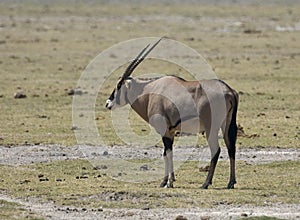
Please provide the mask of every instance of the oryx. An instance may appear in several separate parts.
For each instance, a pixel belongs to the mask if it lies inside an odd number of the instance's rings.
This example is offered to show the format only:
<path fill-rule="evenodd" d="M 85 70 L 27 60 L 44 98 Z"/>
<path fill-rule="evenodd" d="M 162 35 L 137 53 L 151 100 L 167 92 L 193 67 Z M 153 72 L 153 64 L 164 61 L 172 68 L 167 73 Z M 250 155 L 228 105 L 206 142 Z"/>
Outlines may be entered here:
<path fill-rule="evenodd" d="M 160 187 L 172 187 L 175 180 L 173 164 L 173 156 L 172 147 L 176 131 L 194 133 L 205 132 L 206 136 L 211 152 L 211 159 L 210 166 L 207 178 L 202 187 L 204 189 L 211 185 L 213 176 L 220 152 L 218 140 L 218 133 L 221 128 L 230 159 L 230 179 L 227 188 L 231 190 L 236 182 L 235 175 L 235 159 L 237 130 L 236 119 L 238 104 L 238 93 L 222 81 L 215 79 L 211 80 L 191 81 L 187 81 L 181 78 L 174 76 L 166 76 L 145 81 L 138 78 L 129 77 L 135 68 L 141 63 L 150 52 L 160 41 L 161 39 L 150 47 L 150 44 L 141 51 L 135 59 L 131 62 L 118 82 L 115 88 L 106 102 L 106 108 L 111 110 L 129 104 L 134 110 L 138 114 L 156 130 L 161 135 L 164 146 L 163 154 L 165 165 L 165 174 Z"/>

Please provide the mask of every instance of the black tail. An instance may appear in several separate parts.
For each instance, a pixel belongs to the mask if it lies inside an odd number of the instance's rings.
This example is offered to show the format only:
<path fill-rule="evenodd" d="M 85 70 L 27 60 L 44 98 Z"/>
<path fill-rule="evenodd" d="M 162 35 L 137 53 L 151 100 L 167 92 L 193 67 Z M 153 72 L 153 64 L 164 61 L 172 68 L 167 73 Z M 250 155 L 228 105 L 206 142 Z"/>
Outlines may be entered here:
<path fill-rule="evenodd" d="M 230 114 L 231 112 L 231 115 L 227 115 L 228 119 L 230 118 L 230 121 L 227 119 L 226 126 L 224 137 L 227 148 L 228 148 L 229 156 L 235 158 L 236 145 L 237 135 L 238 128 L 237 127 L 236 121 L 238 105 L 238 93 L 231 89 L 231 97 L 232 97 L 231 101 L 231 105 L 232 107 L 229 113 Z"/>
<path fill-rule="evenodd" d="M 228 131 L 228 136 L 230 144 L 230 146 L 235 146 L 237 137 L 237 130 L 238 130 L 236 122 L 237 113 L 238 105 L 238 95 L 235 91 L 231 91 L 233 92 L 234 102 L 235 103 L 232 103 L 233 108 L 232 111 L 231 119 Z"/>

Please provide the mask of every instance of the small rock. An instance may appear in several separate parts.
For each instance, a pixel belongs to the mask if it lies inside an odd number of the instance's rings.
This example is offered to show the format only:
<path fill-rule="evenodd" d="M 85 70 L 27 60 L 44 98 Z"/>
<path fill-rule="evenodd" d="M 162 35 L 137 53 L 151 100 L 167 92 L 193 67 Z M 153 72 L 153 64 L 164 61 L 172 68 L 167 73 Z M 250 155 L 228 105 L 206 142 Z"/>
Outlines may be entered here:
<path fill-rule="evenodd" d="M 187 218 L 181 215 L 179 215 L 174 219 L 177 220 L 187 220 Z"/>
<path fill-rule="evenodd" d="M 101 207 L 97 209 L 97 211 L 102 212 L 103 210 L 103 208 Z"/>
<path fill-rule="evenodd" d="M 241 216 L 244 217 L 248 217 L 248 214 L 246 213 L 242 213 Z"/>
<path fill-rule="evenodd" d="M 41 182 L 45 182 L 50 180 L 47 178 L 40 178 L 39 181 Z"/>
<path fill-rule="evenodd" d="M 15 55 L 11 55 L 10 57 L 9 55 L 9 58 L 14 59 L 19 59 L 19 57 Z"/>
<path fill-rule="evenodd" d="M 205 165 L 201 167 L 199 167 L 199 172 L 208 172 L 210 167 L 209 165 Z"/>
<path fill-rule="evenodd" d="M 94 167 L 94 171 L 95 170 L 108 169 L 107 165 L 98 165 Z"/>
<path fill-rule="evenodd" d="M 74 89 L 70 89 L 67 91 L 67 95 L 74 95 L 75 93 Z"/>
<path fill-rule="evenodd" d="M 80 129 L 76 126 L 72 126 L 71 129 L 72 130 L 78 130 Z"/>
<path fill-rule="evenodd" d="M 254 29 L 248 28 L 249 29 L 245 29 L 244 32 L 246 34 L 256 34 L 261 33 L 261 30 Z"/>
<path fill-rule="evenodd" d="M 42 174 L 38 174 L 38 178 L 41 178 L 45 176 Z"/>
<path fill-rule="evenodd" d="M 38 118 L 40 118 L 44 119 L 49 118 L 45 115 L 37 115 Z"/>
<path fill-rule="evenodd" d="M 257 117 L 264 116 L 266 116 L 266 114 L 262 112 L 258 114 L 257 113 Z"/>
<path fill-rule="evenodd" d="M 75 89 L 69 89 L 67 92 L 68 95 L 82 95 L 83 93 L 81 89 L 77 88 Z"/>
<path fill-rule="evenodd" d="M 87 179 L 89 177 L 87 176 L 83 175 L 78 178 L 80 179 Z"/>
<path fill-rule="evenodd" d="M 135 213 L 131 211 L 128 211 L 126 214 L 126 216 L 131 217 L 135 215 Z"/>
<path fill-rule="evenodd" d="M 19 183 L 21 184 L 25 184 L 30 182 L 32 181 L 25 179 L 27 180 L 20 181 Z"/>
<path fill-rule="evenodd" d="M 107 156 L 108 155 L 108 151 L 104 151 L 103 154 L 103 156 Z"/>
<path fill-rule="evenodd" d="M 149 168 L 147 164 L 145 164 L 140 167 L 140 171 L 145 171 L 149 170 Z"/>
<path fill-rule="evenodd" d="M 97 119 L 95 120 L 102 120 L 106 118 L 104 116 L 100 116 L 95 118 Z"/>
<path fill-rule="evenodd" d="M 25 95 L 27 94 L 25 94 L 21 92 L 16 92 L 14 95 L 15 100 L 16 99 L 20 99 L 28 97 Z"/>

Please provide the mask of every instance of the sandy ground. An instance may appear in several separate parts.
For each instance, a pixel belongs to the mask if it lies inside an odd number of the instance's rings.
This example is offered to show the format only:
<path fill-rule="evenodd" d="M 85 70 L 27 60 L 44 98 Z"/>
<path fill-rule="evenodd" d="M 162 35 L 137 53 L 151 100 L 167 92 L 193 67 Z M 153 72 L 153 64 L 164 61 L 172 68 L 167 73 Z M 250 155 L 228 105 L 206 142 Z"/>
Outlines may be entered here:
<path fill-rule="evenodd" d="M 244 217 L 265 216 L 274 217 L 284 219 L 300 219 L 300 207 L 296 204 L 266 204 L 266 206 L 260 207 L 246 206 L 242 206 L 220 205 L 214 208 L 206 209 L 208 208 L 196 208 L 174 209 L 169 208 L 167 209 L 151 209 L 147 210 L 137 209 L 85 209 L 70 207 L 58 207 L 51 203 L 41 203 L 37 200 L 30 200 L 12 199 L 10 196 L 0 195 L 0 199 L 21 204 L 24 208 L 42 215 L 47 219 L 117 219 L 182 219 L 180 220 L 187 219 L 192 220 L 207 219 L 211 220 L 220 219 L 239 219 Z"/>
<path fill-rule="evenodd" d="M 27 209 L 35 212 L 43 216 L 47 219 L 177 219 L 236 219 L 244 217 L 259 216 L 263 215 L 286 219 L 300 219 L 300 208 L 299 204 L 266 204 L 262 207 L 246 206 L 235 206 L 222 204 L 210 209 L 205 208 L 179 209 L 151 209 L 147 210 L 137 209 L 89 209 L 76 207 L 57 206 L 49 202 L 41 202 L 37 199 L 17 199 L 4 194 L 0 194 L 0 199 L 21 204 Z M 120 146 L 110 147 L 75 146 L 69 147 L 58 145 L 40 145 L 36 146 L 22 146 L 6 148 L 0 145 L 0 164 L 10 165 L 14 166 L 39 162 L 48 162 L 58 160 L 79 159 L 77 158 L 88 159 L 105 159 L 103 158 L 118 159 L 147 158 L 157 159 L 161 158 L 161 148 L 157 147 L 151 147 L 143 148 Z M 263 148 L 258 149 L 246 148 L 238 149 L 237 155 L 237 159 L 252 164 L 266 163 L 274 161 L 299 160 L 300 156 L 300 149 L 285 149 Z M 209 149 L 205 147 L 204 148 L 188 147 L 177 147 L 175 150 L 174 160 L 198 160 L 209 161 Z M 227 160 L 226 149 L 222 149 L 220 160 Z"/>
<path fill-rule="evenodd" d="M 80 159 L 78 158 L 85 159 L 97 160 L 108 159 L 122 159 L 126 160 L 131 159 L 161 159 L 162 148 L 154 146 L 150 147 L 124 146 L 92 146 L 80 145 L 74 146 L 50 145 L 37 145 L 35 146 L 26 146 L 8 147 L 0 146 L 0 164 L 13 165 L 20 165 L 41 162 L 49 162 L 57 160 Z M 262 148 L 242 148 L 237 150 L 236 159 L 253 164 L 267 163 L 277 161 L 300 160 L 300 150 L 296 148 L 290 148 L 284 149 L 278 148 L 264 147 Z M 176 147 L 174 150 L 174 161 L 184 161 L 189 160 L 196 161 L 200 160 L 206 162 L 210 161 L 210 152 L 208 147 L 194 147 L 191 146 L 187 147 Z M 227 150 L 225 148 L 221 148 L 220 160 L 228 160 Z"/>

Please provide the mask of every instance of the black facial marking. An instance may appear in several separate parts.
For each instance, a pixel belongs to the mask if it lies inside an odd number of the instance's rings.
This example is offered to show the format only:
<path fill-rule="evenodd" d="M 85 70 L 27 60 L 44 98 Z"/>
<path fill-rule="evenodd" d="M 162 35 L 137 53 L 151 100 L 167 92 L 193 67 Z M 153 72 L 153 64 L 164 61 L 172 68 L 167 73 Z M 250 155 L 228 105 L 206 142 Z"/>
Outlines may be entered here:
<path fill-rule="evenodd" d="M 117 92 L 115 99 L 116 97 L 116 104 L 118 104 L 119 106 L 120 102 L 120 93 L 122 92 Z"/>
<path fill-rule="evenodd" d="M 111 101 L 113 101 L 115 97 L 115 88 L 108 99 Z"/>
<path fill-rule="evenodd" d="M 125 79 L 124 78 L 120 78 L 122 79 L 118 82 L 117 86 L 117 90 L 119 90 L 124 82 Z"/>
<path fill-rule="evenodd" d="M 117 85 L 117 90 L 121 90 L 120 89 L 122 85 L 122 82 L 120 81 Z"/>

